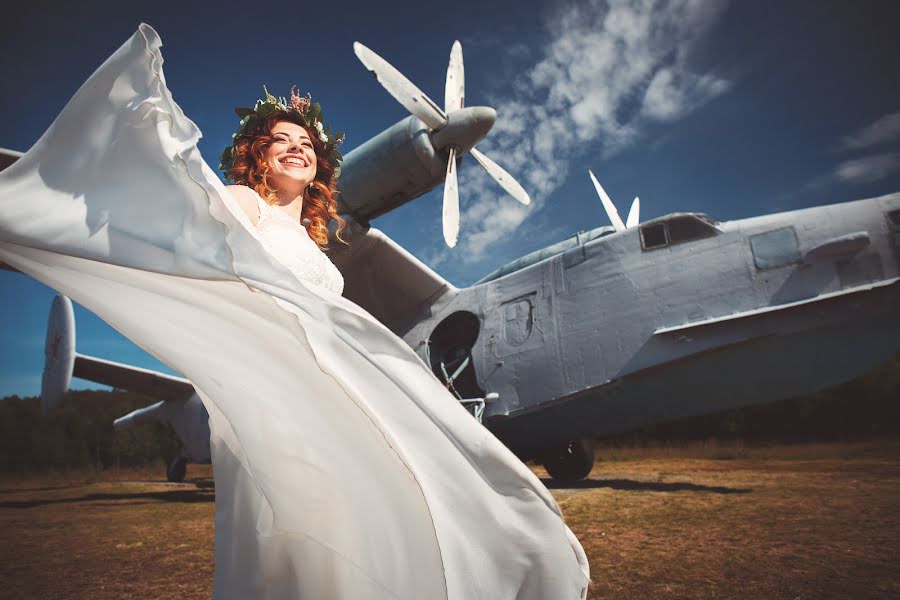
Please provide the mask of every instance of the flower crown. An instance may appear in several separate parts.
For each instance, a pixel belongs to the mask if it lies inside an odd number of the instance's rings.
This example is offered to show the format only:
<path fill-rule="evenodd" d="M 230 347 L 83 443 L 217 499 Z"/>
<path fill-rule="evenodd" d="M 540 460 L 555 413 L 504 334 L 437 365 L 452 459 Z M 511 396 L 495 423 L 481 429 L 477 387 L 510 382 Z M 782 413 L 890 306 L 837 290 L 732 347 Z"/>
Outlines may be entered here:
<path fill-rule="evenodd" d="M 325 146 L 324 158 L 334 166 L 334 179 L 338 178 L 340 174 L 340 163 L 344 158 L 337 148 L 343 141 L 345 136 L 344 132 L 331 133 L 330 125 L 323 126 L 320 103 L 312 102 L 310 94 L 302 96 L 297 93 L 296 86 L 292 86 L 289 102 L 283 97 L 277 98 L 269 93 L 264 85 L 265 99 L 257 100 L 254 108 L 242 107 L 235 108 L 235 112 L 241 119 L 237 132 L 232 136 L 233 140 L 245 135 L 252 124 L 276 111 L 283 111 L 297 114 L 304 125 L 316 131 L 319 139 Z M 233 145 L 225 148 L 221 155 L 219 169 L 227 172 L 233 165 Z"/>

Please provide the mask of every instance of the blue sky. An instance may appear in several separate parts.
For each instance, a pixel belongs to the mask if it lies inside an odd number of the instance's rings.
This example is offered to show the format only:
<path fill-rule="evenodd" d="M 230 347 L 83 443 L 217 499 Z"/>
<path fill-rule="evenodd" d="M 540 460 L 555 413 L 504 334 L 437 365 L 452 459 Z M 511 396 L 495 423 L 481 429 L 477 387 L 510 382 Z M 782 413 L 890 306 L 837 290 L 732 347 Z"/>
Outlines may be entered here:
<path fill-rule="evenodd" d="M 461 226 L 459 245 L 453 251 L 444 248 L 440 227 L 441 188 L 375 221 L 376 225 L 457 285 L 467 285 L 512 259 L 586 229 L 609 224 L 586 174 L 591 167 L 624 215 L 634 195 L 641 195 L 643 219 L 678 211 L 700 211 L 728 220 L 900 191 L 900 3 L 893 0 L 704 1 L 594 0 L 577 2 L 371 2 L 297 3 L 159 2 L 21 3 L 5 10 L 0 29 L 0 76 L 2 80 L 0 146 L 26 151 L 92 71 L 145 21 L 162 35 L 166 78 L 176 100 L 205 134 L 199 148 L 212 166 L 237 125 L 232 107 L 250 104 L 261 95 L 262 83 L 281 96 L 295 83 L 322 103 L 327 121 L 347 131 L 346 152 L 407 115 L 357 62 L 351 44 L 358 39 L 387 59 L 440 104 L 451 43 L 462 41 L 466 70 L 466 104 L 495 106 L 499 120 L 479 147 L 518 178 L 534 199 L 531 208 L 521 209 L 468 158 L 460 168 Z M 20 274 L 1 272 L 0 395 L 39 393 L 44 328 L 53 292 Z M 162 367 L 87 312 L 77 307 L 78 351 L 151 368 Z"/>

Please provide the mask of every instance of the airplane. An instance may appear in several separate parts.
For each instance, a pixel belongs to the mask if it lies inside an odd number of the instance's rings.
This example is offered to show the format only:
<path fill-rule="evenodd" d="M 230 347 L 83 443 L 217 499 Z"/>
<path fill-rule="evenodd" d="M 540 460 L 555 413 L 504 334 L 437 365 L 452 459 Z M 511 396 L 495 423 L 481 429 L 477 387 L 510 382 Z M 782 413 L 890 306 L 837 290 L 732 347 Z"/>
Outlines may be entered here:
<path fill-rule="evenodd" d="M 330 254 L 345 278 L 345 294 L 406 341 L 456 397 L 521 459 L 542 463 L 551 477 L 566 482 L 586 478 L 594 463 L 593 438 L 664 421 L 762 403 L 829 387 L 857 376 L 894 357 L 900 349 L 900 194 L 726 222 L 696 212 L 675 213 L 640 223 L 637 198 L 625 223 L 592 173 L 591 178 L 613 224 L 583 232 L 513 261 L 468 287 L 458 289 L 373 226 L 370 221 L 444 183 L 444 238 L 452 246 L 458 225 L 457 162 L 468 152 L 516 199 L 525 202 L 511 176 L 473 149 L 492 126 L 496 113 L 488 107 L 463 108 L 462 52 L 452 51 L 444 110 L 381 58 L 359 44 L 355 52 L 380 82 L 413 113 L 346 155 L 341 184 L 341 212 L 348 219 L 350 244 Z M 184 477 L 185 462 L 209 460 L 206 415 L 188 380 L 76 354 L 70 303 L 58 298 L 51 313 L 42 403 L 48 409 L 63 396 L 71 374 L 161 398 L 161 402 L 116 420 L 119 427 L 154 418 L 170 421 L 185 444 L 185 453 L 170 464 L 167 475 L 174 481 Z"/>

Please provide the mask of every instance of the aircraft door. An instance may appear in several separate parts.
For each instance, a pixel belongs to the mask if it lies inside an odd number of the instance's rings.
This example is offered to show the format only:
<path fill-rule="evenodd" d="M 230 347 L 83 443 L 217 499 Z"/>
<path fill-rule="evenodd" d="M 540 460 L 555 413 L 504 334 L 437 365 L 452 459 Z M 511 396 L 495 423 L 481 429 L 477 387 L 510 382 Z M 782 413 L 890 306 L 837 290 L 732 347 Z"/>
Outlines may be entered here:
<path fill-rule="evenodd" d="M 473 313 L 466 311 L 457 311 L 441 321 L 433 331 L 429 339 L 428 355 L 431 368 L 440 381 L 444 382 L 452 394 L 460 400 L 485 397 L 485 393 L 479 384 L 473 356 L 473 349 L 477 341 L 481 327 L 479 318 Z"/>
<path fill-rule="evenodd" d="M 529 269 L 498 280 L 489 290 L 487 295 L 488 313 L 486 317 L 488 330 L 484 334 L 484 384 L 487 391 L 500 393 L 499 401 L 508 411 L 523 408 L 554 398 L 562 376 L 556 349 L 556 326 L 553 312 L 554 286 L 545 274 L 552 276 L 554 261 L 549 261 L 541 268 Z"/>

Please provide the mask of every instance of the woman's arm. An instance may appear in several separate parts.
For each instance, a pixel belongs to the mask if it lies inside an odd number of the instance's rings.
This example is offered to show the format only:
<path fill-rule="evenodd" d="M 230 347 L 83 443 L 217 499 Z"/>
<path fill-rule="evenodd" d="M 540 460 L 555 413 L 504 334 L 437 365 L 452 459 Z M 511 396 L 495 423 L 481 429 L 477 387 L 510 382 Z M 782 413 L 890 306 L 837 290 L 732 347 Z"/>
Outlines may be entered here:
<path fill-rule="evenodd" d="M 250 188 L 243 185 L 229 185 L 225 187 L 230 192 L 232 197 L 243 211 L 254 226 L 257 224 L 260 216 L 259 207 L 257 203 L 257 194 Z"/>

